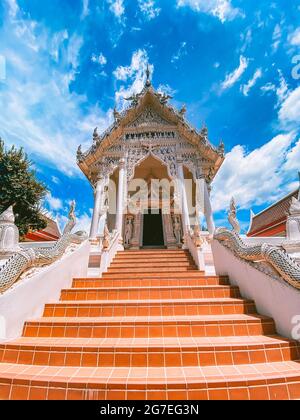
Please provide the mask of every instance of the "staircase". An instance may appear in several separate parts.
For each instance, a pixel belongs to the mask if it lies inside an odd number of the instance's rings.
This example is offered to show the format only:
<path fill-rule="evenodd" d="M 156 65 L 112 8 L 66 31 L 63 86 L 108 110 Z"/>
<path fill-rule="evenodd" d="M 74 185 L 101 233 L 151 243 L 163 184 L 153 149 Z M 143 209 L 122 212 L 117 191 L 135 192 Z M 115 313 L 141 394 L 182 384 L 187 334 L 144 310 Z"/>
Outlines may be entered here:
<path fill-rule="evenodd" d="M 42 319 L 26 321 L 22 338 L 0 346 L 0 399 L 231 399 L 300 399 L 300 347 L 298 343 L 278 336 L 272 319 L 256 314 L 255 302 L 241 298 L 238 288 L 230 285 L 227 277 L 205 275 L 197 270 L 189 253 L 183 250 L 147 250 L 141 251 L 126 251 L 118 253 L 107 273 L 101 278 L 74 279 L 72 289 L 62 290 L 60 302 L 46 304 Z"/>

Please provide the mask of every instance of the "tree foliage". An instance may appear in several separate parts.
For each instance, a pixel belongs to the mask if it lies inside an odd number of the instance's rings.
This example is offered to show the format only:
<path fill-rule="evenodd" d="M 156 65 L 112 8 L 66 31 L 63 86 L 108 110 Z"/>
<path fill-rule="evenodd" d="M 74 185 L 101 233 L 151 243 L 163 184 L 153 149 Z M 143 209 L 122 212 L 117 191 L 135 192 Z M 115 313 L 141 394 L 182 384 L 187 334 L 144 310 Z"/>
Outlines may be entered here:
<path fill-rule="evenodd" d="M 3 141 L 0 137 L 0 214 L 11 205 L 13 205 L 16 218 L 16 223 L 22 237 L 30 230 L 39 230 L 46 227 L 46 223 L 42 216 L 41 209 L 41 203 L 47 192 L 46 186 L 36 178 L 36 174 L 32 167 L 32 163 L 28 158 L 22 147 L 19 149 L 13 146 L 9 149 L 6 149 Z"/>

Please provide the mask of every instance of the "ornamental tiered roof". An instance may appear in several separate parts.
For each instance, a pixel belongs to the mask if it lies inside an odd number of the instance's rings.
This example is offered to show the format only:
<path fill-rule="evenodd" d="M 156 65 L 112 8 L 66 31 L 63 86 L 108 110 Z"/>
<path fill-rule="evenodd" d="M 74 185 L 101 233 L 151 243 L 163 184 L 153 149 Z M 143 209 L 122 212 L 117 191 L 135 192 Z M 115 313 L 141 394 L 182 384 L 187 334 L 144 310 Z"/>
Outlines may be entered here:
<path fill-rule="evenodd" d="M 153 87 L 149 77 L 149 72 L 147 69 L 147 80 L 141 92 L 124 99 L 129 102 L 129 106 L 122 112 L 114 111 L 114 123 L 101 134 L 95 129 L 93 135 L 93 142 L 90 148 L 86 152 L 82 152 L 80 145 L 77 152 L 77 162 L 80 168 L 86 176 L 90 179 L 90 167 L 102 158 L 106 150 L 112 146 L 124 135 L 129 131 L 133 131 L 132 123 L 141 115 L 145 108 L 149 107 L 159 114 L 164 121 L 159 129 L 176 130 L 181 137 L 195 146 L 203 158 L 210 162 L 210 180 L 212 180 L 216 174 L 224 160 L 224 145 L 222 141 L 218 148 L 214 147 L 208 139 L 208 131 L 205 126 L 199 131 L 190 124 L 185 118 L 186 108 L 184 105 L 179 111 L 169 103 L 172 96 L 156 91 Z"/>
<path fill-rule="evenodd" d="M 250 226 L 248 231 L 247 236 L 251 237 L 262 236 L 286 236 L 286 224 L 287 218 L 293 197 L 298 198 L 299 194 L 299 188 L 298 188 L 267 208 L 256 215 L 252 215 Z"/>

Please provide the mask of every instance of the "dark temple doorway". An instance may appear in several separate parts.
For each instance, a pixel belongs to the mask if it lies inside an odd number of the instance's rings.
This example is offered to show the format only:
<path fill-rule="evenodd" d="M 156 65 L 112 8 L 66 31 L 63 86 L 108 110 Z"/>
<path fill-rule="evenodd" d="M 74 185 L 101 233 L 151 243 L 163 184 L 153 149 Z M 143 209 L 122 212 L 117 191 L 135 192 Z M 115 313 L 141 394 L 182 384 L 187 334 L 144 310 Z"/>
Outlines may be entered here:
<path fill-rule="evenodd" d="M 149 247 L 149 248 L 153 247 L 164 248 L 164 240 L 163 229 L 161 209 L 158 214 L 153 214 L 149 213 L 144 215 L 143 228 L 143 247 Z"/>

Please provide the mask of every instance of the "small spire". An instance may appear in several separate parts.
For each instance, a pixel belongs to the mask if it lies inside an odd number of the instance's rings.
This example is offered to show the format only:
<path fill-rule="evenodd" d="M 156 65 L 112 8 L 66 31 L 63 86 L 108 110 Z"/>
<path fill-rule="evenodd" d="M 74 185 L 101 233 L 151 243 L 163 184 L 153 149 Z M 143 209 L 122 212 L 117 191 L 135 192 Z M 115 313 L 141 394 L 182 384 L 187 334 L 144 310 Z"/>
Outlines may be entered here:
<path fill-rule="evenodd" d="M 147 63 L 146 72 L 146 85 L 147 87 L 151 86 L 150 73 L 149 63 Z"/>

